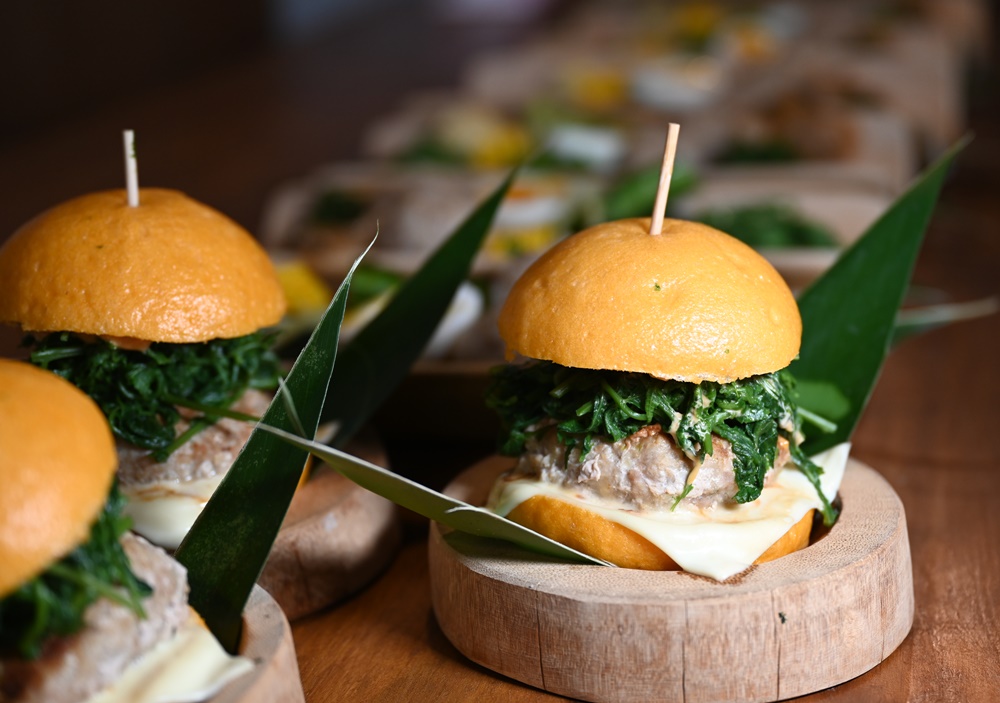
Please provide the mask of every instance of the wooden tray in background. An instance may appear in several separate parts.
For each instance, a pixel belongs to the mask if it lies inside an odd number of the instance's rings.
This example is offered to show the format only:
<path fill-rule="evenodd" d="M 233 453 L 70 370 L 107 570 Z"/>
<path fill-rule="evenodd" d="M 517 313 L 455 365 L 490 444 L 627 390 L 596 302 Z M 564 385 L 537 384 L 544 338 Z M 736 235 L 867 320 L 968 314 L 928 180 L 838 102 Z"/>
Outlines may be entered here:
<path fill-rule="evenodd" d="M 272 595 L 291 621 L 327 607 L 358 591 L 381 573 L 396 555 L 401 540 L 398 511 L 393 503 L 360 487 L 323 464 L 314 467 L 311 477 L 296 493 L 258 583 Z M 388 467 L 388 460 L 383 448 L 370 432 L 349 444 L 347 450 L 352 454 L 383 467 Z"/>

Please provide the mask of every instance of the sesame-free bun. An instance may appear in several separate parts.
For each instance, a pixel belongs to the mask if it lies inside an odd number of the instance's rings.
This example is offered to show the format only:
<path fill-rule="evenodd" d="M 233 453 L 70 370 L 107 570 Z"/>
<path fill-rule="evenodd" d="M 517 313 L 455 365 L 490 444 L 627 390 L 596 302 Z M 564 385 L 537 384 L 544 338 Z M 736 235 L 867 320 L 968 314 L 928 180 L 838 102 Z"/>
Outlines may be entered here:
<path fill-rule="evenodd" d="M 628 219 L 601 224 L 561 241 L 530 266 L 513 287 L 499 315 L 499 329 L 510 359 L 516 354 L 572 367 L 636 372 L 689 382 L 714 381 L 723 383 L 784 368 L 796 357 L 800 347 L 801 321 L 797 305 L 786 283 L 767 261 L 746 244 L 709 226 L 667 218 L 660 235 L 649 235 L 649 219 Z"/>
<path fill-rule="evenodd" d="M 83 195 L 56 206 L 23 225 L 0 249 L 0 322 L 19 324 L 26 331 L 62 331 L 163 342 L 183 343 L 242 336 L 279 321 L 285 310 L 284 296 L 268 255 L 244 229 L 218 212 L 176 191 L 160 189 L 141 189 L 139 206 L 129 207 L 124 189 Z"/>
<path fill-rule="evenodd" d="M 115 445 L 108 423 L 95 403 L 66 380 L 23 362 L 0 358 L 0 538 L 0 599 L 34 577 L 88 538 L 91 525 L 105 504 L 117 464 Z"/>
<path fill-rule="evenodd" d="M 681 570 L 677 563 L 651 542 L 637 533 L 586 508 L 549 496 L 535 495 L 518 505 L 508 514 L 508 518 L 567 546 L 620 567 L 648 570 Z M 810 510 L 753 563 L 761 564 L 800 550 L 808 545 L 815 510 Z"/>

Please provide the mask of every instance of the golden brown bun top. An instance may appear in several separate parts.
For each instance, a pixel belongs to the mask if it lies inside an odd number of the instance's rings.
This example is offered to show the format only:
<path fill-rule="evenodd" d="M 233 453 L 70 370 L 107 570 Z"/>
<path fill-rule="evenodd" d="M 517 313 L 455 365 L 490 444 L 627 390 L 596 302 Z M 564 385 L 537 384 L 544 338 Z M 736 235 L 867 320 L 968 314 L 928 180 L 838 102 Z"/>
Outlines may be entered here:
<path fill-rule="evenodd" d="M 117 464 L 115 444 L 108 424 L 95 402 L 61 377 L 23 362 L 0 358 L 0 565 L 0 599 L 35 576 L 87 539 L 92 524 L 105 504 Z"/>
<path fill-rule="evenodd" d="M 125 190 L 91 193 L 57 205 L 22 226 L 0 250 L 0 322 L 20 324 L 25 331 L 65 331 L 172 343 L 194 342 L 242 336 L 278 322 L 286 309 L 282 290 L 267 254 L 245 230 L 224 215 L 174 190 L 141 189 L 139 207 L 129 207 Z"/>
<path fill-rule="evenodd" d="M 639 372 L 665 379 L 726 382 L 785 368 L 799 352 L 802 319 L 787 284 L 768 262 L 746 244 L 706 225 L 679 220 L 665 219 L 662 235 L 649 235 L 649 219 L 629 219 L 602 224 L 565 239 L 543 255 L 517 280 L 499 315 L 499 331 L 506 344 L 509 359 L 514 353 L 571 367 Z"/>

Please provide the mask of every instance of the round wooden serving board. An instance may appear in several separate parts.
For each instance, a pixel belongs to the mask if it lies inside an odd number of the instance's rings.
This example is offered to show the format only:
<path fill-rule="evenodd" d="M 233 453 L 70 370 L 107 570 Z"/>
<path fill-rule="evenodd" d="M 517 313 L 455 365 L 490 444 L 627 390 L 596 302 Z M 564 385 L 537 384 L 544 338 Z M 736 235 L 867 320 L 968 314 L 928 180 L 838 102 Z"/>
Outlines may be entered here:
<path fill-rule="evenodd" d="M 902 642 L 912 626 L 914 608 L 911 561 L 903 506 L 894 491 L 876 471 L 851 459 L 841 485 L 842 515 L 828 533 L 806 549 L 748 570 L 722 583 L 683 572 L 652 572 L 554 562 L 499 541 L 473 538 L 432 523 L 428 542 L 433 610 L 445 635 L 468 658 L 499 673 L 550 692 L 590 701 L 775 701 L 807 694 L 851 679 L 878 665 Z M 492 457 L 464 472 L 445 491 L 472 504 L 482 504 L 495 477 L 510 466 L 511 459 Z"/>
<path fill-rule="evenodd" d="M 360 487 L 325 465 L 318 464 L 309 479 L 296 493 L 258 583 L 272 595 L 291 621 L 324 608 L 359 590 L 384 569 L 395 555 L 400 539 L 398 513 L 393 503 Z M 380 466 L 389 465 L 384 451 L 372 441 L 352 444 L 348 449 L 354 454 Z"/>
<path fill-rule="evenodd" d="M 305 703 L 290 626 L 280 607 L 261 587 L 255 585 L 244 611 L 243 620 L 244 627 L 239 653 L 253 660 L 255 665 L 252 672 L 233 681 L 216 696 L 212 698 L 212 703 L 270 703 L 278 701 L 285 703 Z"/>

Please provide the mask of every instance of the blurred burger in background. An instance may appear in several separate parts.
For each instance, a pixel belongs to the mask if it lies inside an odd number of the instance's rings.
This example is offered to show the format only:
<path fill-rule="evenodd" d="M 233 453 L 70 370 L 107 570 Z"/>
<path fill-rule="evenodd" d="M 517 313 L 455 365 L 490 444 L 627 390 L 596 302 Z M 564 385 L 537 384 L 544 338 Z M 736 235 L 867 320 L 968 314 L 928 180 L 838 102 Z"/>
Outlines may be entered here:
<path fill-rule="evenodd" d="M 110 427 L 95 403 L 65 380 L 23 362 L 0 359 L 0 582 L 0 701 L 60 703 L 64 702 L 127 700 L 136 703 L 203 700 L 252 667 L 248 659 L 229 657 L 187 605 L 186 571 L 159 548 L 128 532 L 128 519 L 122 515 L 124 500 L 115 484 L 116 452 Z"/>
<path fill-rule="evenodd" d="M 282 289 L 267 254 L 244 229 L 218 212 L 174 190 L 141 189 L 139 206 L 129 207 L 124 189 L 90 194 L 60 204 L 23 225 L 0 249 L 0 322 L 21 326 L 32 363 L 64 377 L 94 399 L 110 422 L 116 440 L 120 483 L 137 531 L 164 547 L 176 548 L 249 437 L 253 425 L 225 416 L 260 417 L 270 401 L 265 391 L 277 386 L 279 369 L 266 328 L 279 322 L 286 308 Z"/>

